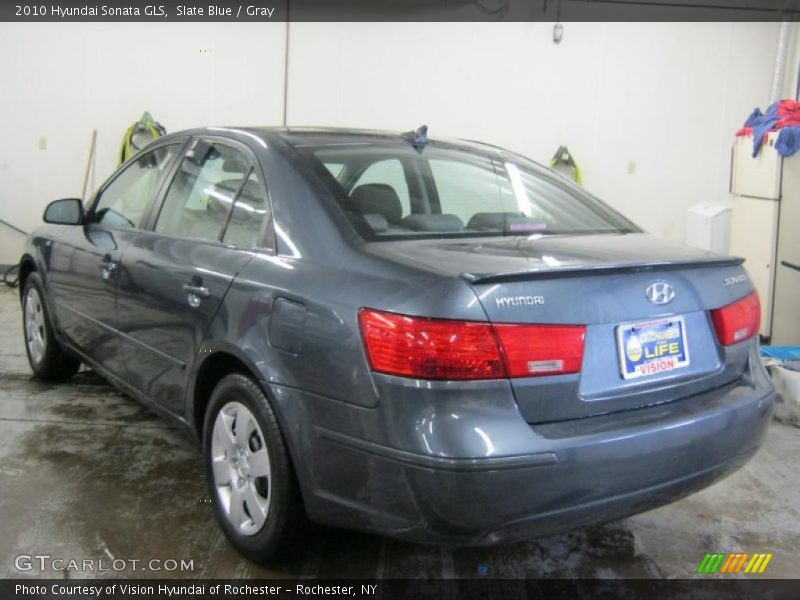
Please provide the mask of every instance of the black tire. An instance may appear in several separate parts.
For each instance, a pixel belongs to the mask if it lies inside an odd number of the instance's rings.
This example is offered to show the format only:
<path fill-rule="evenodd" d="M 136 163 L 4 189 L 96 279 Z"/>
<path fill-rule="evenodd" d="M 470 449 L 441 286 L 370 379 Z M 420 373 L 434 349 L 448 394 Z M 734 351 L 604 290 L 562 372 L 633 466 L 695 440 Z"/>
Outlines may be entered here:
<path fill-rule="evenodd" d="M 300 528 L 306 523 L 301 497 L 287 448 L 275 414 L 263 390 L 251 378 L 235 372 L 222 378 L 213 390 L 204 421 L 203 438 L 203 454 L 207 481 L 215 514 L 220 525 L 231 544 L 245 557 L 258 564 L 264 564 L 280 557 L 293 556 L 297 548 Z M 215 480 L 212 463 L 212 441 L 218 414 L 224 409 L 231 410 L 237 403 L 247 408 L 261 431 L 253 432 L 248 444 L 250 450 L 259 448 L 259 433 L 262 437 L 269 458 L 270 474 L 268 478 L 257 478 L 253 467 L 252 481 L 258 480 L 264 493 L 264 480 L 268 479 L 269 498 L 266 519 L 256 532 L 242 533 L 232 521 L 224 502 L 222 494 L 227 494 L 236 484 L 232 481 L 228 487 L 219 488 Z M 223 468 L 229 467 L 230 460 L 220 461 L 219 446 L 217 441 L 216 449 L 217 461 L 223 463 Z M 252 479 L 249 470 L 246 481 Z M 254 528 L 256 519 L 251 519 Z M 246 509 L 246 515 L 250 515 L 250 510 Z M 226 449 L 225 458 L 230 453 Z"/>
<path fill-rule="evenodd" d="M 21 297 L 23 317 L 23 333 L 26 351 L 31 368 L 37 378 L 48 380 L 65 380 L 77 373 L 81 364 L 80 360 L 66 351 L 59 343 L 54 334 L 52 322 L 45 298 L 44 288 L 37 272 L 32 272 L 26 278 Z M 28 321 L 31 305 L 29 301 L 36 297 L 38 306 L 34 312 L 38 315 L 33 327 L 43 341 L 43 350 L 36 351 L 33 347 L 33 340 L 28 331 Z"/>

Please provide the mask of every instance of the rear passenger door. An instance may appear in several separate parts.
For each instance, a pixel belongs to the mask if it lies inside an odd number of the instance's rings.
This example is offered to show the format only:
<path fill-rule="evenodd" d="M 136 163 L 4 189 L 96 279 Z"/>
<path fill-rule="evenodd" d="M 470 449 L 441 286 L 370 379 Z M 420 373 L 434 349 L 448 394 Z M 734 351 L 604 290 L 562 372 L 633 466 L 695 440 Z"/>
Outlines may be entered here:
<path fill-rule="evenodd" d="M 272 216 L 262 171 L 248 148 L 231 140 L 208 138 L 193 140 L 175 170 L 150 218 L 150 228 L 132 242 L 123 256 L 124 280 L 120 279 L 117 300 L 118 325 L 123 334 L 127 363 L 125 380 L 163 406 L 175 412 L 183 411 L 184 392 L 191 367 L 212 320 L 221 308 L 223 299 L 234 277 L 257 252 Z"/>

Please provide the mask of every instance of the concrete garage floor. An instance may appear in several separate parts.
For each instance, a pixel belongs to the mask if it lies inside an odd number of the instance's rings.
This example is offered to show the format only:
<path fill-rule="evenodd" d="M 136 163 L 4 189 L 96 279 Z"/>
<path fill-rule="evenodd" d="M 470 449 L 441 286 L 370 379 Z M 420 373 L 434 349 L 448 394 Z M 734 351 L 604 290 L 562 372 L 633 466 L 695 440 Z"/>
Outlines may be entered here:
<path fill-rule="evenodd" d="M 187 437 L 118 392 L 89 370 L 65 384 L 55 385 L 32 381 L 23 346 L 17 290 L 0 289 L 0 577 L 55 575 L 39 572 L 19 573 L 13 559 L 19 554 L 44 554 L 67 559 L 161 559 L 193 559 L 194 570 L 180 573 L 125 571 L 115 574 L 136 577 L 176 576 L 197 578 L 310 577 L 448 578 L 452 577 L 689 578 L 707 551 L 771 552 L 775 556 L 762 577 L 795 578 L 800 574 L 800 474 L 796 462 L 800 454 L 800 429 L 773 422 L 766 445 L 744 469 L 709 489 L 674 504 L 618 522 L 590 529 L 503 547 L 471 549 L 446 549 L 416 545 L 353 532 L 317 527 L 310 530 L 305 553 L 269 569 L 250 564 L 229 547 L 214 520 L 204 482 L 198 447 Z M 91 572 L 54 574 L 59 577 L 92 576 Z"/>

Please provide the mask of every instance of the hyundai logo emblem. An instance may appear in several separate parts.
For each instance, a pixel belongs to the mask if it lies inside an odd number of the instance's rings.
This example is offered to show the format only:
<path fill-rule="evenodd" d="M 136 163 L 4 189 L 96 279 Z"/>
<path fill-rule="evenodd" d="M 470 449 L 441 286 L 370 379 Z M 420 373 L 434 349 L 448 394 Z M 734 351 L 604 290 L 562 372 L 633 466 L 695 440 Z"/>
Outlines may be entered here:
<path fill-rule="evenodd" d="M 662 281 L 657 281 L 652 283 L 646 288 L 645 293 L 648 300 L 655 304 L 662 305 L 667 304 L 673 300 L 675 296 L 675 292 L 671 285 Z"/>

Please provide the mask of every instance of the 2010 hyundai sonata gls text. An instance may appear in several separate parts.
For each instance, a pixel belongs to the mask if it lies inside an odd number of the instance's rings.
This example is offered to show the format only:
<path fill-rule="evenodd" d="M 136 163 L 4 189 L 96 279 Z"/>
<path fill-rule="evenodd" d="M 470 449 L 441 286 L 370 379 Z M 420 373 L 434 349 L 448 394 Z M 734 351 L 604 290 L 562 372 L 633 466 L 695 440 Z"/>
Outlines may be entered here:
<path fill-rule="evenodd" d="M 515 154 L 479 143 L 428 140 L 426 135 L 340 130 L 208 128 L 161 137 L 119 169 L 87 204 L 67 198 L 48 205 L 44 226 L 31 235 L 21 263 L 21 292 L 26 343 L 32 369 L 40 377 L 67 378 L 84 362 L 129 394 L 194 432 L 201 440 L 215 512 L 229 540 L 249 559 L 267 561 L 302 518 L 425 542 L 491 545 L 620 518 L 675 500 L 733 472 L 753 455 L 766 432 L 774 393 L 758 357 L 759 301 L 740 261 L 656 239 L 572 183 Z"/>

